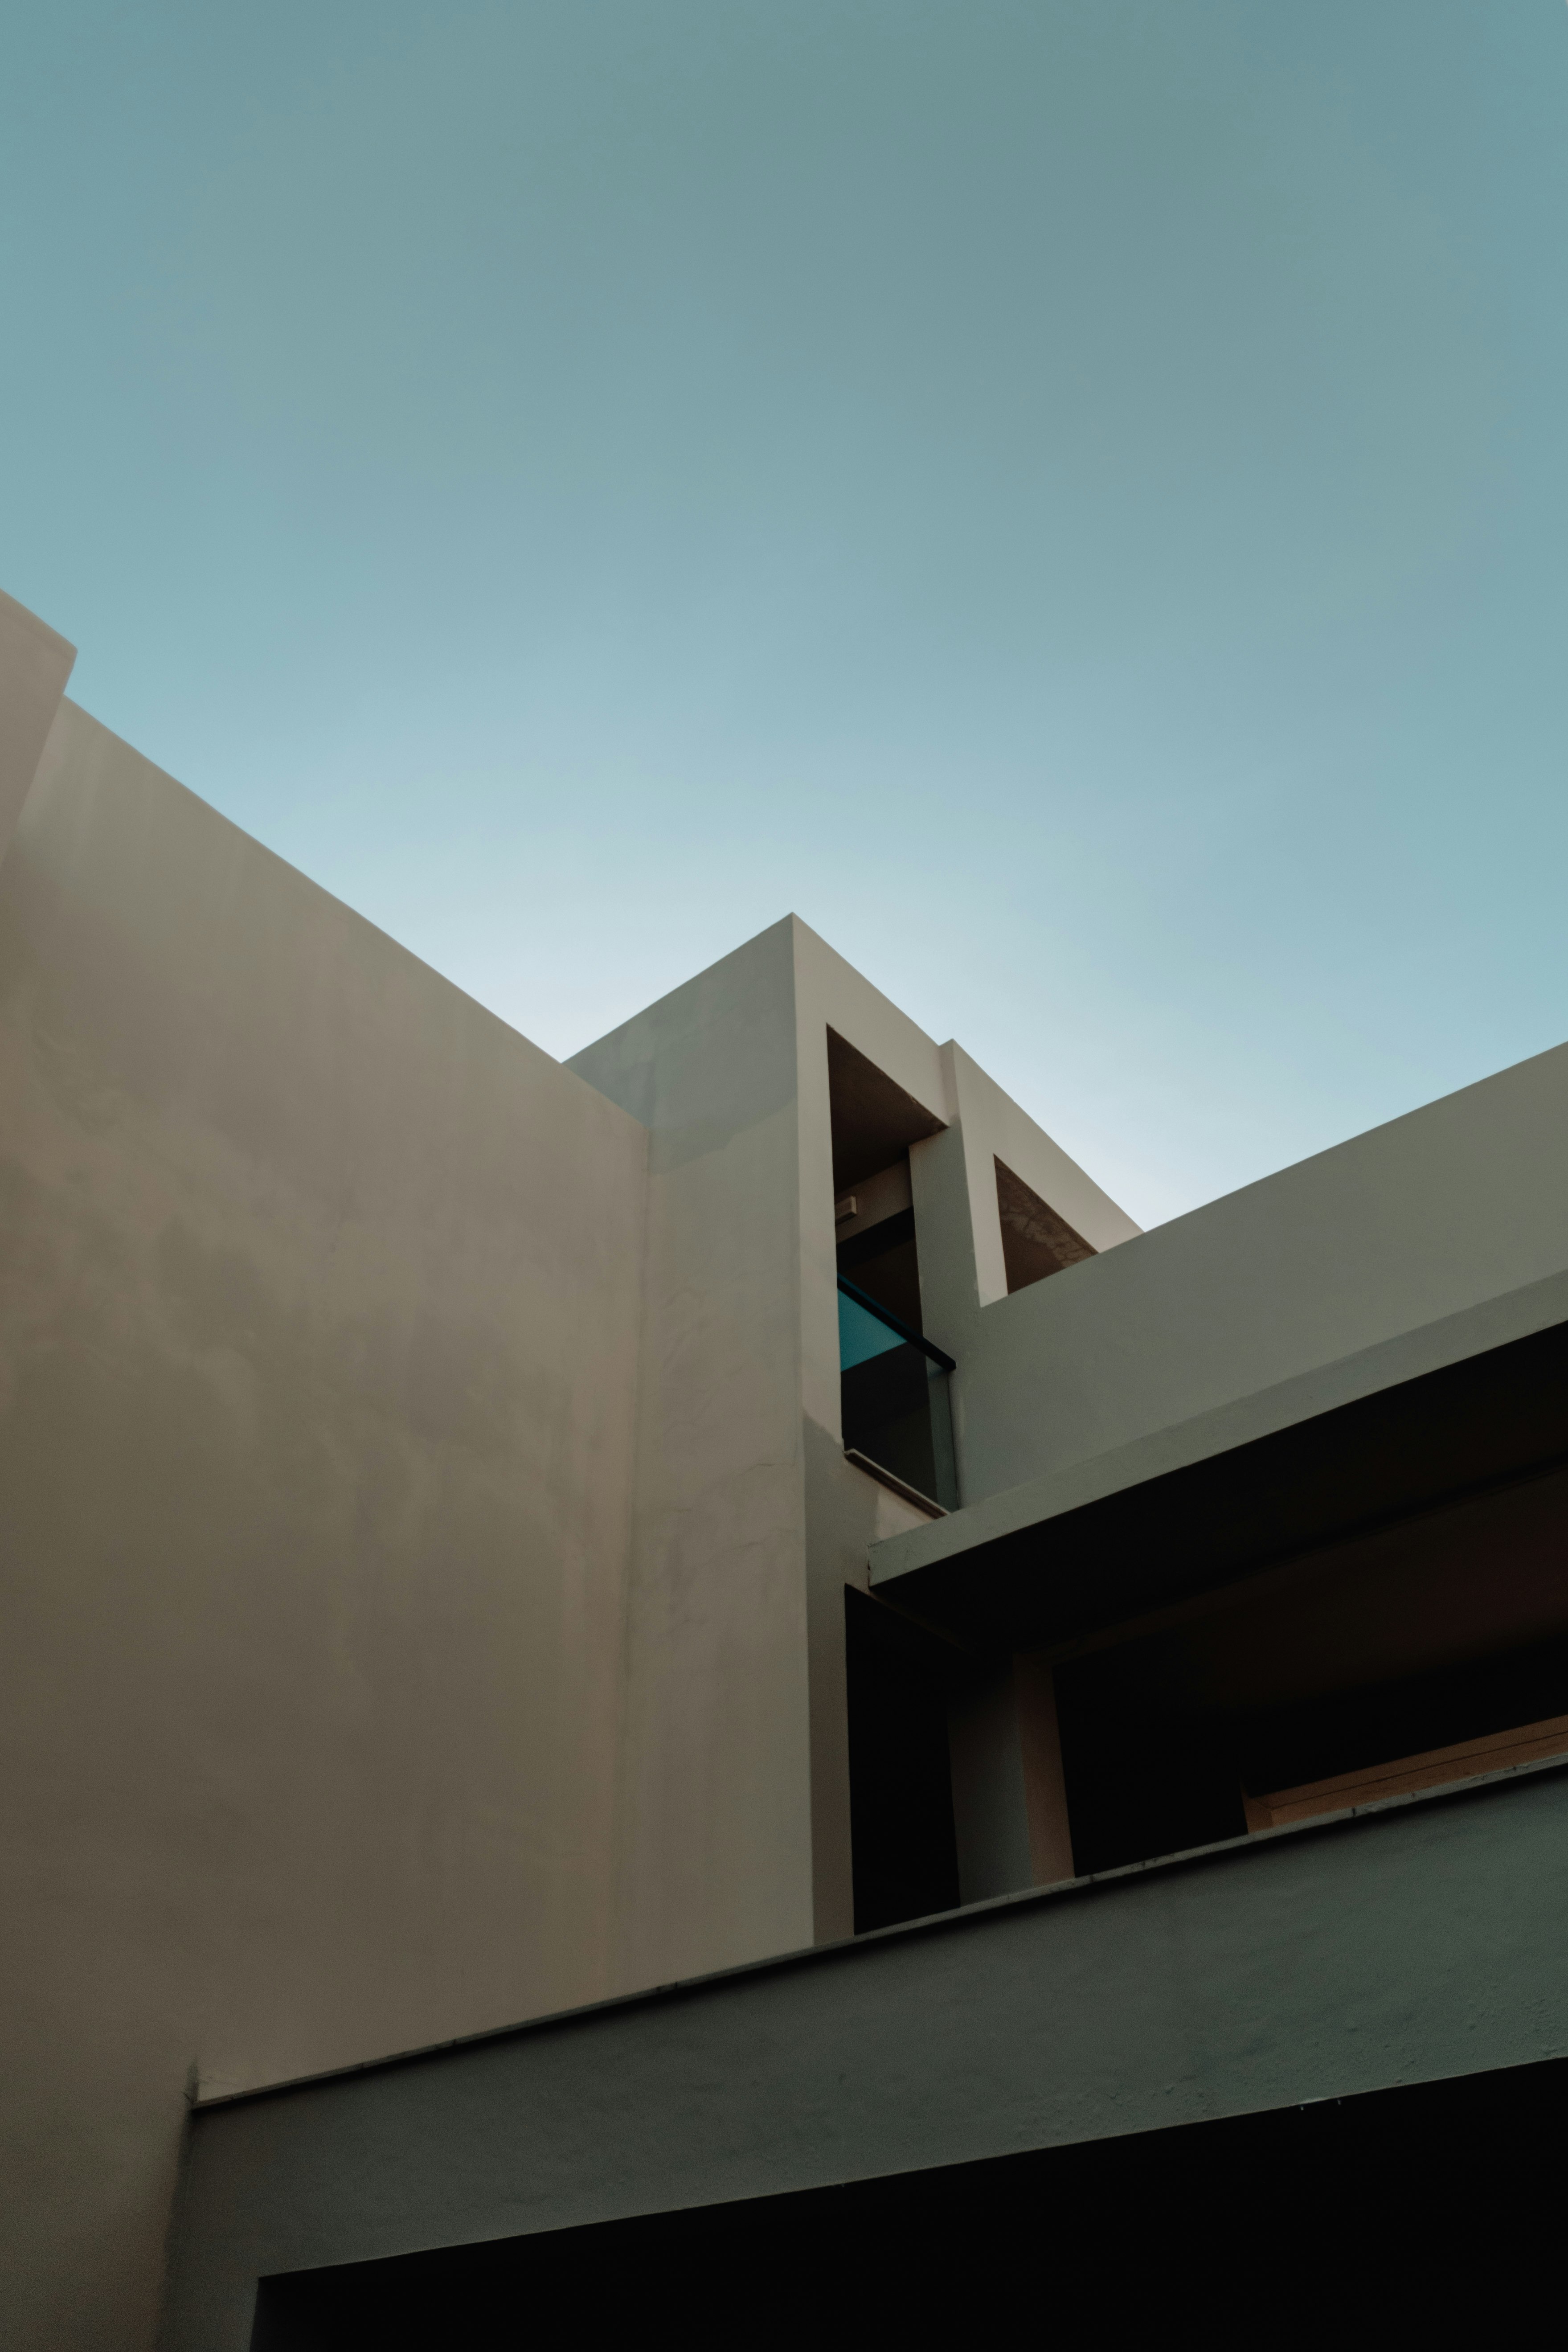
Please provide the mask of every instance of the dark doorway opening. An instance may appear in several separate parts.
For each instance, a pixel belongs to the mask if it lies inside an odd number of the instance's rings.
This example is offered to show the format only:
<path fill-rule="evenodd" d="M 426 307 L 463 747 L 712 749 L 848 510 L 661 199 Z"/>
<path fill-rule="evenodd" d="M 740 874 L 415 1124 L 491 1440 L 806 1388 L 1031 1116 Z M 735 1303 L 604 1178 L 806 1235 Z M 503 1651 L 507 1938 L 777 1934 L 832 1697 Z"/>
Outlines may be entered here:
<path fill-rule="evenodd" d="M 891 1609 L 850 1587 L 845 1589 L 855 1930 L 858 1934 L 958 1906 L 960 1896 L 952 1788 L 948 1708 L 952 1653 L 944 1643 Z"/>

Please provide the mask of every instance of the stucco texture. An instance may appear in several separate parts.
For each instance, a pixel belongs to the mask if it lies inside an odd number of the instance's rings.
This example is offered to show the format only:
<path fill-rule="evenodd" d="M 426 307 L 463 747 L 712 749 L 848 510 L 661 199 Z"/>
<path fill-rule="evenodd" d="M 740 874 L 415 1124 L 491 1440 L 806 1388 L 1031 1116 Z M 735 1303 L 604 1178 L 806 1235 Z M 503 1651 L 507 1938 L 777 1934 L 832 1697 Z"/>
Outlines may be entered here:
<path fill-rule="evenodd" d="M 176 2250 L 168 2352 L 244 2352 L 259 2274 L 763 2195 L 1151 2129 L 1556 2057 L 1568 2049 L 1568 1986 L 1563 1965 L 1568 1776 L 1556 1767 L 1453 1794 L 1405 1802 L 976 1910 L 413 2062 L 196 2115 L 189 2189 Z M 1074 2246 L 1052 2243 L 1049 2212 L 1039 2218 L 1042 2253 L 1071 2264 Z"/>
<path fill-rule="evenodd" d="M 612 1990 L 617 1681 L 630 1501 L 647 1139 L 641 1126 L 223 820 L 68 702 L 61 707 L 0 877 L 0 1544 L 6 1586 L 1 1828 L 10 1923 L 0 1969 L 5 2197 L 0 2293 L 7 2344 L 72 2352 L 149 2342 L 187 2080 L 242 2085 L 554 2008 Z"/>

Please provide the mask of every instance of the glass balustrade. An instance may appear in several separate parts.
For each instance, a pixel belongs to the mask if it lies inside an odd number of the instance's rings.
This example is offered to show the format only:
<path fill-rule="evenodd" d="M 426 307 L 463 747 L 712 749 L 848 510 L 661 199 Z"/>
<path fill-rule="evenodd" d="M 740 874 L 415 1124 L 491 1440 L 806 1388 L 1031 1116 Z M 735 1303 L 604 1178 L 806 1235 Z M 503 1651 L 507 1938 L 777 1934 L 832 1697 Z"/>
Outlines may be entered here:
<path fill-rule="evenodd" d="M 851 1282 L 838 1278 L 838 1297 L 843 1433 L 845 1450 L 923 1500 L 949 1511 L 959 1502 L 948 1383 L 954 1361 Z"/>

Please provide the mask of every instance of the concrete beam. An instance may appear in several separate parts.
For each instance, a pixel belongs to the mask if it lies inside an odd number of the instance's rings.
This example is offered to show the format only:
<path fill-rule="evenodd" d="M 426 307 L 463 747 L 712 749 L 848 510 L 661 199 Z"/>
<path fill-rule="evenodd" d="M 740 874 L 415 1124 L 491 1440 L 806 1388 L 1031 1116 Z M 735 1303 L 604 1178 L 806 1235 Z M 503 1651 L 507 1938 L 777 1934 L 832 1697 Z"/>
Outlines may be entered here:
<path fill-rule="evenodd" d="M 315 2083 L 196 2109 L 193 2121 L 164 2352 L 245 2352 L 259 2275 L 858 2179 L 1530 2063 L 1568 2053 L 1568 1987 L 1561 1959 L 1568 1921 L 1568 1767 L 1546 1767 L 1088 1880 Z"/>

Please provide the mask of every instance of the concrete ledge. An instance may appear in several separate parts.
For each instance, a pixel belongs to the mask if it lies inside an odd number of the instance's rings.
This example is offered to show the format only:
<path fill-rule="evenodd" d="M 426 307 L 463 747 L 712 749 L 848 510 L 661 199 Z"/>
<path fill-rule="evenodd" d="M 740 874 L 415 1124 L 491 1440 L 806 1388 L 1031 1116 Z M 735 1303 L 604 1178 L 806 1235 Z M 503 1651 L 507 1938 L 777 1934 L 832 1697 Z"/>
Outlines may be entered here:
<path fill-rule="evenodd" d="M 1195 1516 L 1198 1553 L 1210 1582 L 1348 1531 L 1363 1517 L 1421 1507 L 1476 1484 L 1526 1473 L 1568 1448 L 1561 1396 L 1563 1350 L 1552 1338 L 1568 1325 L 1568 1275 L 1565 1271 L 1086 1461 L 1066 1465 L 870 1548 L 872 1588 L 963 1633 L 1015 1637 L 1014 1647 L 1058 1638 L 1052 1612 L 1076 1617 L 1121 1607 L 1117 1554 L 1131 1550 L 1134 1581 L 1149 1581 L 1147 1530 L 1133 1517 L 1157 1506 L 1163 1549 L 1173 1559 L 1187 1517 Z M 1510 1381 L 1523 1393 L 1501 1402 Z M 1549 1366 L 1534 1359 L 1556 1348 Z"/>
<path fill-rule="evenodd" d="M 167 2352 L 240 2352 L 248 2343 L 258 2276 L 899 2172 L 1523 2063 L 1568 2053 L 1568 1768 L 1543 1766 L 1015 1899 L 400 2061 L 205 2106 L 194 2114 L 171 2286 Z"/>

